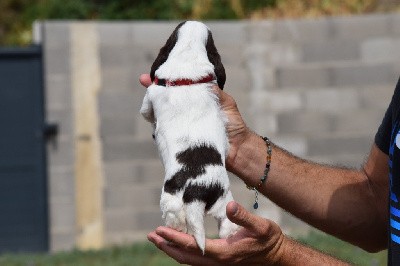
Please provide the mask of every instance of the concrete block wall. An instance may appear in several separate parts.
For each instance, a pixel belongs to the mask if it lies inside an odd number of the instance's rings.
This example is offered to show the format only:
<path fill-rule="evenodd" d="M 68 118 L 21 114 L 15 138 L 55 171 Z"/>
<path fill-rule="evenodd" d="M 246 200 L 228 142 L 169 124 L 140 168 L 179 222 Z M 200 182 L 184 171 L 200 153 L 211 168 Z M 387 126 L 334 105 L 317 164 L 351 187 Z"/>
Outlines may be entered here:
<path fill-rule="evenodd" d="M 56 142 L 48 144 L 47 150 L 48 154 L 48 182 L 49 222 L 50 250 L 68 250 L 75 246 L 76 236 L 76 226 L 75 209 L 76 211 L 75 190 L 74 161 L 75 153 L 73 148 L 74 140 L 74 134 L 73 121 L 74 111 L 71 86 L 72 86 L 71 73 L 70 34 L 70 27 L 68 23 L 58 22 L 36 24 L 37 36 L 41 38 L 35 41 L 42 42 L 44 50 L 45 80 L 45 103 L 46 117 L 47 121 L 59 124 L 59 133 Z"/>
<path fill-rule="evenodd" d="M 310 20 L 208 22 L 227 72 L 226 91 L 237 100 L 239 108 L 250 127 L 260 134 L 269 136 L 273 141 L 296 154 L 319 162 L 359 167 L 367 154 L 373 141 L 373 137 L 390 99 L 400 71 L 400 55 L 397 48 L 400 41 L 399 21 L 400 15 L 392 14 Z M 152 140 L 150 125 L 138 114 L 145 91 L 138 82 L 140 73 L 147 73 L 160 48 L 179 22 L 167 22 L 96 22 L 101 73 L 101 87 L 97 95 L 100 125 L 99 130 L 102 148 L 102 167 L 104 175 L 103 200 L 104 245 L 118 244 L 145 239 L 147 233 L 162 223 L 158 204 L 163 177 L 163 168 Z M 46 56 L 47 110 L 49 120 L 60 123 L 61 129 L 57 148 L 49 146 L 50 158 L 49 169 L 51 245 L 53 251 L 74 247 L 77 234 L 75 224 L 75 211 L 74 179 L 73 120 L 74 106 L 71 95 L 70 64 L 70 38 L 71 22 L 49 22 L 42 23 L 42 38 Z M 307 231 L 307 226 L 292 218 L 266 199 L 262 199 L 258 213 L 279 223 L 286 232 L 295 234 Z M 231 176 L 233 196 L 250 210 L 255 197 L 236 176 Z M 207 220 L 210 234 L 215 234 L 216 228 L 214 221 Z M 80 24 L 74 21 L 74 28 Z"/>

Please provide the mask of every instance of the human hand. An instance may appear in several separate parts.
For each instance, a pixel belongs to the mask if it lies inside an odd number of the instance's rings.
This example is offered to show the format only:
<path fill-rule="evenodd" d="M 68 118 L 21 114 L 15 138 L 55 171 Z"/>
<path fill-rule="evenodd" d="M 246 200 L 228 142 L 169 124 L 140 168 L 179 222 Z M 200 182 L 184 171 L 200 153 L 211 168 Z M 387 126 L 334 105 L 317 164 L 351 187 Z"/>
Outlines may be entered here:
<path fill-rule="evenodd" d="M 278 264 L 281 258 L 283 251 L 284 243 L 286 239 L 278 225 L 271 221 L 252 214 L 235 202 L 231 201 L 226 208 L 226 212 L 229 219 L 233 222 L 243 227 L 234 235 L 226 239 L 206 239 L 205 255 L 203 255 L 193 236 L 183 233 L 167 227 L 159 227 L 154 231 L 148 234 L 148 239 L 156 245 L 161 250 L 181 264 L 200 265 L 221 265 L 225 264 L 238 265 L 271 265 Z"/>
<path fill-rule="evenodd" d="M 146 87 L 146 88 L 150 86 L 152 82 L 149 74 L 141 74 L 139 78 L 140 83 L 145 87 Z"/>
<path fill-rule="evenodd" d="M 219 89 L 216 85 L 213 88 L 214 93 L 218 96 L 220 103 L 221 107 L 228 119 L 228 124 L 227 122 L 226 128 L 230 145 L 229 152 L 226 161 L 226 165 L 228 170 L 234 172 L 235 159 L 239 149 L 242 144 L 248 140 L 249 140 L 251 135 L 255 135 L 248 128 L 245 123 L 239 111 L 236 103 L 234 99 L 230 95 Z M 140 83 L 147 88 L 147 87 L 151 85 L 151 80 L 150 75 L 146 74 L 142 74 L 139 79 Z"/>

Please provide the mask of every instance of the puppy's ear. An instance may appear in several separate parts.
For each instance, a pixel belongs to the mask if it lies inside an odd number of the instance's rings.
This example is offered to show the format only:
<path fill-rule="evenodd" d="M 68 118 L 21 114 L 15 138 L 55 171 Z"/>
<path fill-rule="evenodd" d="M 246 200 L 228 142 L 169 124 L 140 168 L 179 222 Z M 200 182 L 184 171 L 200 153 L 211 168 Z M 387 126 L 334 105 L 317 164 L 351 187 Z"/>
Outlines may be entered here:
<path fill-rule="evenodd" d="M 151 68 L 150 75 L 152 81 L 154 81 L 155 75 L 156 70 L 167 60 L 171 51 L 175 45 L 177 41 L 178 37 L 178 34 L 179 28 L 187 21 L 180 23 L 175 29 L 168 39 L 165 45 L 161 48 L 157 57 L 153 63 Z"/>
<path fill-rule="evenodd" d="M 217 78 L 217 82 L 220 89 L 223 89 L 226 80 L 226 76 L 224 67 L 222 63 L 221 58 L 215 46 L 212 35 L 210 31 L 208 31 L 208 37 L 207 41 L 206 46 L 207 55 L 209 60 L 214 66 L 214 71 Z"/>

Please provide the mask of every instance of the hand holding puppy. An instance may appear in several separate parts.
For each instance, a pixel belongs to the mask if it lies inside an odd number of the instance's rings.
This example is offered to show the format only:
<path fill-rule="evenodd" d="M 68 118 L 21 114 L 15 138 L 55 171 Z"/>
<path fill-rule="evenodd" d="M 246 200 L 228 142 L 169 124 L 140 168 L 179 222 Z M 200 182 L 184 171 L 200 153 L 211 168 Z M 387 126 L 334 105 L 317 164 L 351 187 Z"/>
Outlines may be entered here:
<path fill-rule="evenodd" d="M 282 253 L 283 243 L 288 240 L 284 236 L 278 225 L 271 221 L 254 215 L 235 202 L 230 202 L 227 206 L 226 211 L 228 218 L 233 222 L 243 227 L 234 235 L 226 239 L 207 239 L 205 255 L 203 256 L 193 237 L 166 227 L 159 227 L 155 231 L 148 234 L 148 239 L 156 245 L 160 249 L 180 263 L 194 265 L 219 265 L 223 264 L 246 265 L 255 265 L 278 264 L 280 260 L 280 254 Z"/>

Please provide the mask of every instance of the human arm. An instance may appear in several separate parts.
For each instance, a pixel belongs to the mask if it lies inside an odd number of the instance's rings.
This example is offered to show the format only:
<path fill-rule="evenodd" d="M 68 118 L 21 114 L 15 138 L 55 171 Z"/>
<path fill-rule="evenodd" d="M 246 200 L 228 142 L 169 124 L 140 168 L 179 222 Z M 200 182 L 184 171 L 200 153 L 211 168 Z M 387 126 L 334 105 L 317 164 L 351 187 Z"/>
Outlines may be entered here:
<path fill-rule="evenodd" d="M 260 190 L 261 193 L 292 214 L 319 229 L 358 246 L 368 251 L 374 252 L 385 248 L 387 244 L 387 227 L 388 213 L 387 209 L 388 181 L 388 156 L 375 145 L 372 146 L 371 151 L 364 165 L 359 170 L 347 169 L 316 164 L 296 157 L 273 144 L 271 165 L 267 180 Z M 226 162 L 228 170 L 241 178 L 247 185 L 254 186 L 258 184 L 263 173 L 266 161 L 266 145 L 260 137 L 247 128 L 232 97 L 220 90 L 216 90 L 223 109 L 230 120 L 227 127 L 230 144 L 230 151 Z"/>

